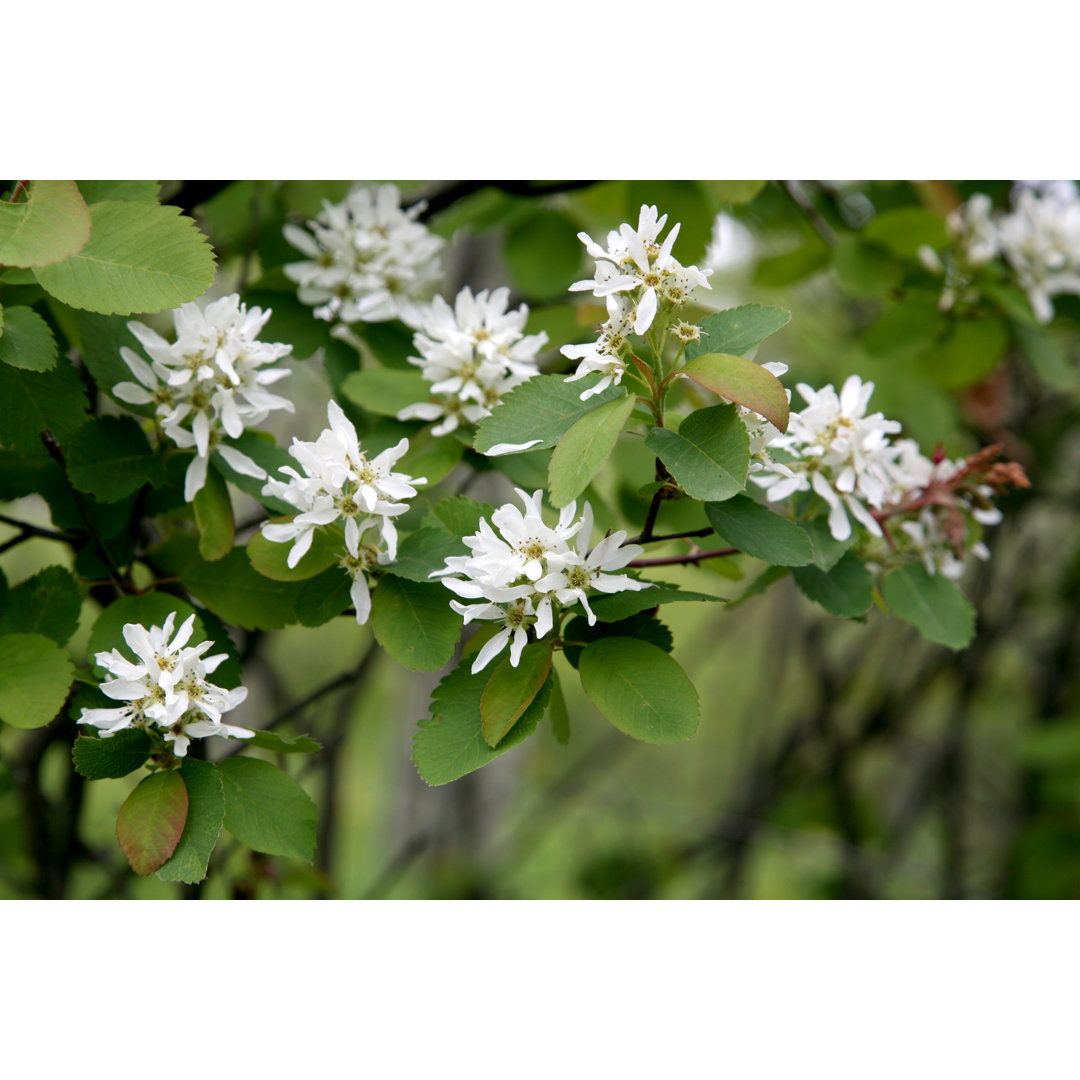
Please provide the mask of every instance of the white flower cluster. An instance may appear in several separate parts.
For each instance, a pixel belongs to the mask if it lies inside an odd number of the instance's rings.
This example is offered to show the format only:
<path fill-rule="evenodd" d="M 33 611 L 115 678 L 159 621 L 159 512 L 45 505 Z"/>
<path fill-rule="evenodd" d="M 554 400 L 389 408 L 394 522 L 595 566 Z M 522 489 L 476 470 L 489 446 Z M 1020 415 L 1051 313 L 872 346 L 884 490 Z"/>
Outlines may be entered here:
<path fill-rule="evenodd" d="M 801 491 L 815 491 L 827 504 L 829 529 L 835 539 L 843 541 L 851 535 L 851 517 L 874 535 L 881 536 L 881 528 L 867 507 L 882 508 L 891 491 L 896 487 L 898 448 L 888 437 L 900 431 L 900 423 L 885 419 L 881 413 L 865 414 L 874 385 L 853 374 L 847 379 L 838 395 L 831 384 L 818 391 L 801 382 L 796 388 L 808 405 L 802 412 L 791 412 L 787 434 L 774 436 L 767 446 L 786 451 L 792 459 L 784 463 L 770 461 L 751 478 L 767 491 L 768 501 L 779 501 Z"/>
<path fill-rule="evenodd" d="M 375 564 L 384 565 L 396 559 L 397 532 L 393 519 L 409 510 L 405 500 L 416 496 L 415 484 L 427 483 L 426 478 L 413 478 L 391 469 L 409 449 L 407 438 L 369 460 L 359 443 L 356 430 L 335 401 L 328 402 L 329 429 L 325 429 L 314 443 L 294 439 L 289 453 L 300 465 L 303 475 L 288 465 L 279 470 L 290 478 L 287 482 L 271 477 L 263 489 L 263 494 L 281 499 L 301 511 L 288 523 L 264 523 L 262 533 L 270 542 L 294 543 L 286 562 L 294 568 L 311 547 L 315 530 L 344 520 L 345 551 L 339 563 L 352 577 L 351 595 L 358 623 L 363 625 L 370 615 L 371 599 L 365 572 Z"/>
<path fill-rule="evenodd" d="M 212 736 L 250 738 L 256 733 L 249 729 L 222 723 L 222 715 L 245 701 L 248 692 L 243 686 L 228 691 L 206 680 L 227 657 L 226 653 L 204 656 L 214 643 L 209 640 L 188 648 L 196 616 L 190 615 L 170 641 L 177 612 L 172 612 L 161 627 L 132 623 L 122 626 L 123 638 L 138 660 L 134 664 L 116 649 L 95 654 L 95 662 L 113 677 L 101 683 L 100 690 L 109 698 L 126 703 L 116 708 L 83 709 L 78 722 L 94 725 L 105 739 L 126 728 L 160 729 L 165 742 L 172 742 L 175 756 L 185 757 L 191 739 Z"/>
<path fill-rule="evenodd" d="M 446 242 L 416 220 L 425 206 L 421 202 L 403 211 L 398 190 L 392 183 L 375 188 L 356 186 L 340 205 L 324 201 L 322 211 L 304 228 L 290 224 L 283 226 L 286 239 L 310 260 L 285 265 L 285 274 L 299 285 L 298 296 L 304 304 L 319 305 L 314 314 L 319 318 L 349 324 L 399 319 L 415 329 L 421 322 L 422 304 L 442 278 L 440 254 Z"/>
<path fill-rule="evenodd" d="M 647 334 L 659 313 L 666 325 L 689 299 L 696 287 L 711 288 L 707 281 L 712 269 L 700 270 L 695 266 L 683 267 L 670 253 L 681 226 L 675 223 L 662 244 L 658 238 L 667 221 L 667 215 L 658 216 L 657 207 L 642 205 L 636 231 L 627 222 L 608 234 L 606 250 L 584 232 L 578 236 L 596 262 L 594 277 L 574 283 L 569 291 L 589 291 L 606 301 L 609 319 L 601 326 L 597 342 L 564 346 L 560 351 L 570 359 L 580 361 L 578 370 L 565 381 L 574 381 L 598 373 L 602 379 L 579 396 L 584 400 L 613 384 L 617 386 L 626 370 L 625 352 L 630 332 L 640 336 Z"/>
<path fill-rule="evenodd" d="M 938 573 L 951 580 L 958 580 L 965 572 L 967 555 L 986 561 L 990 556 L 989 549 L 980 541 L 968 544 L 968 517 L 984 527 L 1001 523 L 1004 514 L 991 503 L 996 491 L 988 484 L 975 484 L 956 491 L 952 483 L 966 471 L 967 459 L 933 461 L 922 454 L 913 440 L 900 440 L 899 476 L 907 483 L 892 492 L 886 510 L 904 512 L 905 505 L 914 502 L 914 508 L 900 520 L 904 550 L 919 557 L 930 575 Z M 947 492 L 944 497 L 927 494 L 935 492 Z"/>
<path fill-rule="evenodd" d="M 442 421 L 431 429 L 437 437 L 453 432 L 461 423 L 475 424 L 501 402 L 502 395 L 539 373 L 536 356 L 548 340 L 546 333 L 524 336 L 523 331 L 529 312 L 526 304 L 508 312 L 509 291 L 506 287 L 474 295 L 467 286 L 459 292 L 452 307 L 438 295 L 422 315 L 420 332 L 414 335 L 414 345 L 421 355 L 409 361 L 420 368 L 424 379 L 431 383 L 432 400 L 409 405 L 397 413 L 398 420 L 420 419 Z"/>
<path fill-rule="evenodd" d="M 1070 181 L 1020 182 L 1013 190 L 1013 211 L 994 214 L 990 197 L 979 192 L 948 217 L 949 228 L 961 253 L 961 266 L 945 263 L 928 245 L 919 250 L 922 261 L 929 269 L 946 274 L 946 286 L 940 303 L 946 310 L 958 301 L 975 297 L 970 272 L 1000 256 L 1008 263 L 1020 288 L 1025 291 L 1037 320 L 1046 323 L 1054 317 L 1052 297 L 1066 293 L 1080 295 L 1080 194 Z"/>
<path fill-rule="evenodd" d="M 185 476 L 185 499 L 190 502 L 204 485 L 210 454 L 217 451 L 236 472 L 261 479 L 267 474 L 260 466 L 225 440 L 238 438 L 247 426 L 261 423 L 270 412 L 281 409 L 293 412 L 293 402 L 270 392 L 265 388 L 290 374 L 286 368 L 267 367 L 291 353 L 292 345 L 261 342 L 257 337 L 272 312 L 244 306 L 236 293 L 202 306 L 190 302 L 173 311 L 176 340 L 171 344 L 145 324 L 134 320 L 126 324 L 152 360 L 149 364 L 128 347 L 121 347 L 121 356 L 138 382 L 121 382 L 112 389 L 117 398 L 133 404 L 155 404 L 157 417 L 165 434 L 180 447 L 197 451 Z"/>
<path fill-rule="evenodd" d="M 505 504 L 492 514 L 491 524 L 482 518 L 477 534 L 463 539 L 471 555 L 447 557 L 445 568 L 429 576 L 443 578 L 443 584 L 465 599 L 484 601 L 470 605 L 451 600 L 450 605 L 468 623 L 476 619 L 501 622 L 501 628 L 480 650 L 470 670 L 475 674 L 484 668 L 509 642 L 511 665 L 516 667 L 528 639 L 528 629 L 532 627 L 536 640 L 544 637 L 555 626 L 555 607 L 582 603 L 591 626 L 597 620 L 588 603 L 589 590 L 607 593 L 648 588 L 650 583 L 611 573 L 625 567 L 644 550 L 638 544 L 623 545 L 625 530 L 610 535 L 589 550 L 594 514 L 586 501 L 581 517 L 575 521 L 576 502 L 562 509 L 557 525 L 549 528 L 541 517 L 541 490 L 530 494 L 515 488 L 525 508 L 524 514 L 513 504 Z"/>
<path fill-rule="evenodd" d="M 768 451 L 783 450 L 787 461 L 773 460 L 763 451 L 760 471 L 751 475 L 755 483 L 766 489 L 768 502 L 777 502 L 800 492 L 814 492 L 827 503 L 829 532 L 838 542 L 851 538 L 853 520 L 875 537 L 885 537 L 882 523 L 895 517 L 903 534 L 901 549 L 922 559 L 927 571 L 955 579 L 963 575 L 965 555 L 986 559 L 990 551 L 980 542 L 968 545 L 967 517 L 984 526 L 1001 522 L 1001 512 L 990 503 L 995 491 L 987 484 L 954 486 L 953 481 L 966 474 L 967 461 L 929 460 L 912 439 L 891 440 L 902 426 L 879 413 L 866 414 L 874 384 L 852 374 L 837 393 L 831 384 L 818 391 L 802 383 L 797 386 L 808 407 L 791 415 L 787 434 L 766 435 L 763 442 Z"/>

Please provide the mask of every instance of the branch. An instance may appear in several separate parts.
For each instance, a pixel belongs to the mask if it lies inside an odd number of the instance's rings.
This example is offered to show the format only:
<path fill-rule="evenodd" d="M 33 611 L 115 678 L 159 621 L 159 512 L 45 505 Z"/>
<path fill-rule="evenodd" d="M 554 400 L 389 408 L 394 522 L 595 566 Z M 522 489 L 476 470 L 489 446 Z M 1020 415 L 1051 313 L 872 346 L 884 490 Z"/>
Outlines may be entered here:
<path fill-rule="evenodd" d="M 826 244 L 830 247 L 834 247 L 837 242 L 837 237 L 835 232 L 809 200 L 799 181 L 795 180 L 787 180 L 781 182 L 783 189 L 802 214 Z"/>
<path fill-rule="evenodd" d="M 674 565 L 695 565 L 705 559 L 728 556 L 740 553 L 738 548 L 729 547 L 679 556 L 632 560 L 628 565 L 632 567 L 640 567 Z"/>
<path fill-rule="evenodd" d="M 705 527 L 700 529 L 670 534 L 648 536 L 642 535 L 626 539 L 623 544 L 657 543 L 679 539 L 703 537 L 710 535 L 715 531 L 712 527 Z"/>

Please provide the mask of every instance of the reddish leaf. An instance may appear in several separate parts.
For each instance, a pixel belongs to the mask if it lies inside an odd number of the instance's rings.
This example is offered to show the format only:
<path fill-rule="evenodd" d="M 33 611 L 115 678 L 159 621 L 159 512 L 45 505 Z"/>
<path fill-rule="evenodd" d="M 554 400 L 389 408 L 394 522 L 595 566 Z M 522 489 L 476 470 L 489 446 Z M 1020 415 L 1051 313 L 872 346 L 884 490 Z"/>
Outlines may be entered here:
<path fill-rule="evenodd" d="M 765 368 L 751 360 L 738 356 L 719 353 L 708 353 L 693 358 L 682 368 L 682 372 L 697 384 L 707 389 L 756 412 L 770 421 L 781 431 L 786 431 L 789 417 L 789 406 L 786 393 L 780 381 Z"/>
<path fill-rule="evenodd" d="M 121 808 L 117 819 L 116 836 L 134 872 L 144 877 L 161 867 L 172 855 L 182 834 L 188 813 L 188 793 L 179 773 L 174 771 L 163 771 L 148 776 L 132 791 Z"/>

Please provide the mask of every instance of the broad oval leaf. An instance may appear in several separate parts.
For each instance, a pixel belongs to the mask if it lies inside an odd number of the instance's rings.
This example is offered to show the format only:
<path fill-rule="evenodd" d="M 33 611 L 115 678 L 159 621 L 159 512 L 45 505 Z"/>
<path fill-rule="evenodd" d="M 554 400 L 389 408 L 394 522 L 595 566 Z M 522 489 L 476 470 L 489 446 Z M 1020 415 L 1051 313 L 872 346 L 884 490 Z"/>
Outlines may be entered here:
<path fill-rule="evenodd" d="M 717 532 L 744 553 L 777 565 L 798 566 L 810 563 L 814 555 L 810 541 L 803 529 L 746 496 L 738 495 L 727 501 L 706 504 L 705 509 L 709 522 Z"/>
<path fill-rule="evenodd" d="M 0 266 L 23 267 L 38 267 L 64 260 L 78 253 L 89 240 L 91 233 L 91 216 L 74 181 L 41 181 L 30 182 L 27 202 L 14 204 L 0 201 Z"/>
<path fill-rule="evenodd" d="M 492 749 L 482 735 L 481 700 L 487 681 L 482 674 L 471 675 L 469 660 L 463 660 L 458 667 L 444 677 L 432 695 L 430 717 L 422 720 L 413 741 L 413 761 L 422 779 L 431 786 L 446 784 L 482 767 L 523 741 L 534 732 L 547 707 L 553 679 L 549 679 L 507 735 Z"/>
<path fill-rule="evenodd" d="M 697 729 L 699 717 L 699 703 L 696 690 L 678 663 L 659 647 L 638 639 L 611 637 L 590 644 L 581 653 L 579 667 L 583 688 L 600 712 L 619 730 L 644 742 L 662 744 L 682 741 L 691 737 Z"/>
<path fill-rule="evenodd" d="M 601 467 L 613 448 L 634 407 L 635 399 L 629 395 L 605 403 L 573 424 L 564 434 L 555 448 L 549 464 L 549 495 L 552 505 L 557 508 L 565 506 L 580 495 Z"/>
<path fill-rule="evenodd" d="M 151 747 L 151 738 L 146 731 L 136 728 L 122 729 L 107 738 L 78 735 L 73 746 L 72 755 L 75 771 L 88 779 L 121 778 L 141 767 L 147 760 Z"/>
<path fill-rule="evenodd" d="M 217 842 L 223 822 L 225 808 L 223 779 L 217 767 L 211 763 L 186 757 L 179 773 L 188 794 L 188 811 L 182 834 L 171 857 L 156 872 L 161 880 L 192 884 L 203 880 L 206 876 L 208 860 Z"/>
<path fill-rule="evenodd" d="M 92 493 L 100 502 L 117 502 L 136 492 L 146 483 L 159 484 L 165 479 L 162 460 L 153 453 L 146 436 L 137 422 L 130 417 L 103 416 L 92 418 L 82 425 L 69 444 L 67 450 L 68 474 L 76 490 Z"/>
<path fill-rule="evenodd" d="M 63 646 L 77 629 L 82 606 L 82 595 L 79 584 L 69 571 L 59 566 L 48 566 L 21 582 L 7 592 L 0 607 L 0 634 L 17 633 L 32 633 L 45 635 Z"/>
<path fill-rule="evenodd" d="M 183 832 L 189 805 L 188 791 L 178 772 L 170 770 L 155 773 L 145 778 L 131 793 L 122 806 L 117 817 L 116 834 L 119 844 L 133 870 L 142 877 L 160 868 L 173 854 Z"/>
<path fill-rule="evenodd" d="M 891 572 L 885 577 L 882 588 L 885 600 L 893 614 L 915 626 L 926 639 L 955 650 L 966 648 L 974 637 L 976 616 L 975 609 L 956 584 L 940 575 L 929 575 L 923 565 L 915 563 Z"/>
<path fill-rule="evenodd" d="M 200 297 L 213 281 L 215 266 L 213 251 L 191 218 L 182 217 L 178 208 L 150 202 L 105 202 L 96 203 L 90 210 L 93 224 L 89 242 L 76 255 L 35 269 L 35 277 L 47 292 L 72 307 L 107 314 L 151 313 L 171 308 Z"/>
<path fill-rule="evenodd" d="M 743 355 L 773 333 L 785 326 L 791 320 L 791 313 L 785 309 L 757 304 L 749 304 L 718 312 L 708 316 L 699 323 L 702 333 L 698 340 L 687 345 L 684 355 L 687 359 L 709 353 Z"/>
<path fill-rule="evenodd" d="M 537 641 L 527 644 L 520 657 L 517 667 L 512 666 L 509 656 L 505 657 L 491 673 L 481 699 L 482 736 L 490 747 L 495 747 L 505 737 L 532 702 L 548 678 L 552 661 L 552 641 Z"/>
<path fill-rule="evenodd" d="M 733 405 L 719 405 L 696 411 L 682 423 L 677 434 L 665 428 L 653 428 L 646 437 L 645 444 L 665 465 L 687 495 L 703 501 L 722 501 L 744 490 L 749 466 L 749 440 L 747 430 Z"/>
<path fill-rule="evenodd" d="M 450 592 L 440 584 L 416 582 L 386 574 L 381 580 L 373 595 L 371 621 L 375 638 L 384 649 L 402 665 L 412 671 L 435 671 L 449 664 L 461 635 L 461 618 L 449 606 Z"/>
<path fill-rule="evenodd" d="M 340 531 L 320 528 L 315 530 L 311 546 L 294 567 L 288 567 L 287 559 L 295 541 L 277 542 L 267 539 L 261 530 L 253 535 L 246 545 L 247 556 L 251 564 L 258 573 L 275 581 L 292 582 L 302 581 L 313 577 L 335 565 L 346 550 L 344 538 Z M 290 517 L 272 519 L 273 525 L 290 521 Z"/>
<path fill-rule="evenodd" d="M 13 726 L 26 729 L 42 727 L 54 718 L 63 705 L 72 682 L 74 669 L 67 653 L 52 640 L 40 634 L 17 633 L 0 636 L 0 719 Z"/>
<path fill-rule="evenodd" d="M 846 554 L 827 572 L 812 564 L 793 568 L 792 572 L 801 591 L 810 599 L 819 604 L 832 614 L 847 618 L 857 618 L 865 614 L 873 601 L 873 580 L 864 563 L 851 554 Z"/>
<path fill-rule="evenodd" d="M 505 396 L 498 407 L 478 424 L 474 439 L 474 449 L 483 454 L 498 444 L 523 444 L 538 440 L 529 450 L 547 449 L 554 446 L 568 429 L 583 417 L 613 399 L 624 396 L 626 392 L 623 388 L 612 386 L 582 402 L 579 397 L 588 384 L 580 381 L 567 383 L 562 375 L 539 375 L 518 386 Z"/>
<path fill-rule="evenodd" d="M 399 411 L 410 405 L 426 401 L 431 397 L 431 383 L 424 380 L 419 370 L 399 370 L 382 368 L 354 371 L 345 378 L 342 384 L 342 392 L 352 401 L 367 411 L 386 416 L 395 417 Z"/>
<path fill-rule="evenodd" d="M 0 339 L 0 361 L 16 368 L 40 372 L 52 369 L 57 363 L 57 344 L 50 328 L 44 319 L 29 307 L 21 306 L 12 306 L 3 309 L 0 319 L 1 334 Z"/>
<path fill-rule="evenodd" d="M 764 367 L 741 356 L 717 353 L 708 353 L 694 357 L 680 370 L 695 383 L 736 403 L 744 406 L 766 418 L 781 431 L 786 431 L 789 420 L 789 404 L 786 391 L 778 379 Z"/>
<path fill-rule="evenodd" d="M 314 803 L 297 781 L 268 762 L 243 756 L 232 756 L 221 762 L 218 767 L 224 782 L 225 810 L 224 824 L 231 834 L 251 849 L 269 854 L 298 858 L 310 863 L 314 857 L 316 837 L 317 811 Z"/>

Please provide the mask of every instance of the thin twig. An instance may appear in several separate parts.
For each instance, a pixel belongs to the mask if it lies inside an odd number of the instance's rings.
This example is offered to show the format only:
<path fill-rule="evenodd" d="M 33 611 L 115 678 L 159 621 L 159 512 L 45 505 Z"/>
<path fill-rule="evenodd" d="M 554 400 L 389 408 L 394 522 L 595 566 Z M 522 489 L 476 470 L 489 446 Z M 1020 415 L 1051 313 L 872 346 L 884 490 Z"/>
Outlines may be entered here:
<path fill-rule="evenodd" d="M 710 535 L 715 531 L 712 527 L 705 527 L 700 529 L 670 534 L 646 536 L 644 534 L 624 540 L 624 544 L 658 543 L 680 539 L 704 537 Z"/>
<path fill-rule="evenodd" d="M 738 548 L 729 547 L 677 556 L 634 560 L 627 564 L 631 567 L 640 567 L 674 565 L 695 565 L 706 559 L 728 556 L 741 553 Z"/>
<path fill-rule="evenodd" d="M 837 235 L 810 201 L 798 180 L 787 180 L 781 182 L 783 188 L 795 205 L 826 244 L 830 247 L 834 247 L 837 243 Z"/>

